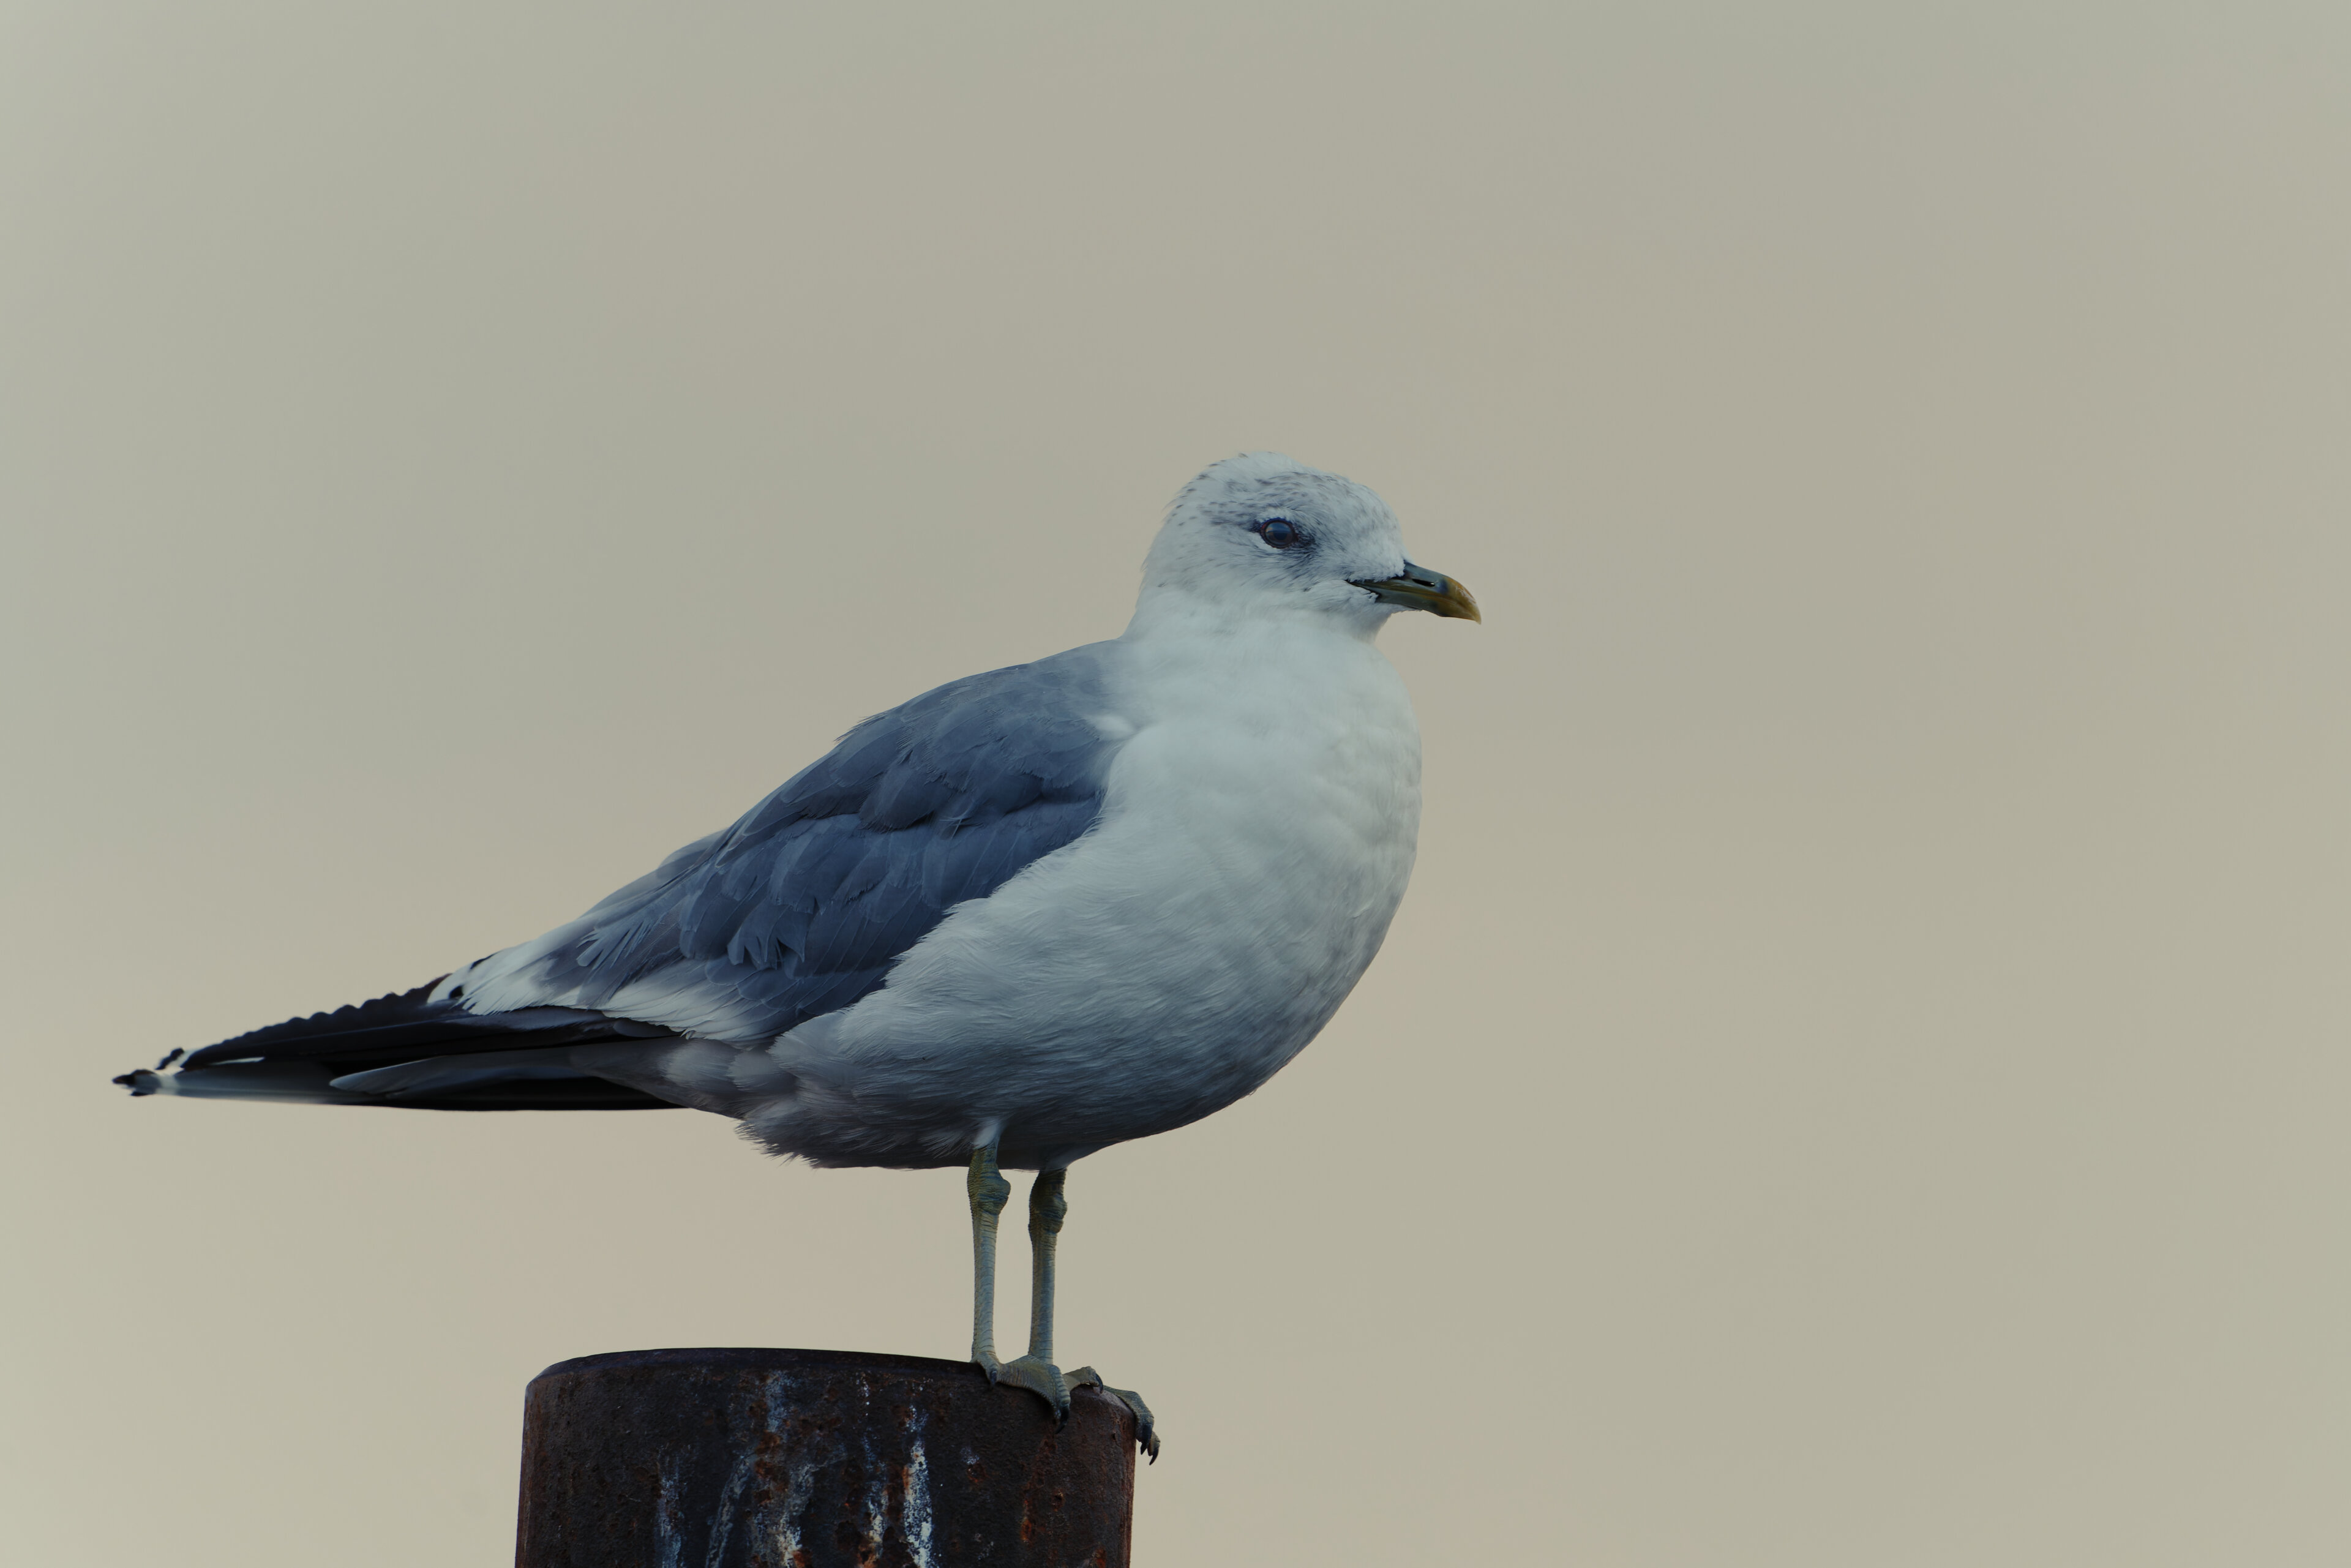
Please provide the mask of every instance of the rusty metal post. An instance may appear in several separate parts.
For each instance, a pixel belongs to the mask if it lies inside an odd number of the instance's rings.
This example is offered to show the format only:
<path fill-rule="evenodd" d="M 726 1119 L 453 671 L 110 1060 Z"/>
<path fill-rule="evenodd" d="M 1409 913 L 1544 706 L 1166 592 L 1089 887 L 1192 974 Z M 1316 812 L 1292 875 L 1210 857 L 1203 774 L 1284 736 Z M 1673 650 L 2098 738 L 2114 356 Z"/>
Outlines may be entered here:
<path fill-rule="evenodd" d="M 1135 1460 L 1134 1420 L 1123 1404 L 1090 1387 L 1075 1391 L 1071 1418 L 1057 1430 L 1044 1402 L 1020 1389 L 990 1386 L 967 1362 L 810 1350 L 694 1349 L 620 1353 L 559 1362 L 527 1389 L 517 1568 L 1127 1568 Z"/>

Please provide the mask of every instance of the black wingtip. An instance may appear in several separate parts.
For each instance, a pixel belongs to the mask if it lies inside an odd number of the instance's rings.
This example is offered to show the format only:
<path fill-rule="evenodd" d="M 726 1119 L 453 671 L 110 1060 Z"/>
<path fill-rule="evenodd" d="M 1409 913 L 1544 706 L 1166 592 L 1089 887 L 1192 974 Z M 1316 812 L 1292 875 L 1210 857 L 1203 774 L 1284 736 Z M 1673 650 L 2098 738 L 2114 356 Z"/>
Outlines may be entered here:
<path fill-rule="evenodd" d="M 186 1054 L 184 1048 L 174 1048 L 156 1064 L 154 1071 L 160 1072 L 169 1068 Z"/>
<path fill-rule="evenodd" d="M 111 1082 L 128 1088 L 133 1097 L 142 1097 L 154 1094 L 160 1091 L 161 1080 L 154 1071 L 141 1069 L 114 1077 Z"/>

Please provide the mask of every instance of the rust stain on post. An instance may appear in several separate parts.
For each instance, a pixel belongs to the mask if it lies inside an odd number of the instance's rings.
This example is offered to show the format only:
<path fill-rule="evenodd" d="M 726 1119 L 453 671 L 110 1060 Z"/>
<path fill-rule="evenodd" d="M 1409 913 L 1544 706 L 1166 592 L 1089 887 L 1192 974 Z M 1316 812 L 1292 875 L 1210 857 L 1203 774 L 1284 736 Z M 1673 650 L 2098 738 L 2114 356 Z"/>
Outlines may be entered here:
<path fill-rule="evenodd" d="M 1090 1388 L 1075 1390 L 1071 1417 L 1058 1431 L 1043 1403 L 1024 1390 L 990 1386 L 969 1363 L 817 1350 L 707 1349 L 621 1353 L 558 1363 L 531 1382 L 527 1396 L 517 1568 L 628 1568 L 691 1563 L 695 1568 L 1124 1568 L 1129 1562 L 1135 1456 L 1134 1419 L 1123 1403 Z"/>

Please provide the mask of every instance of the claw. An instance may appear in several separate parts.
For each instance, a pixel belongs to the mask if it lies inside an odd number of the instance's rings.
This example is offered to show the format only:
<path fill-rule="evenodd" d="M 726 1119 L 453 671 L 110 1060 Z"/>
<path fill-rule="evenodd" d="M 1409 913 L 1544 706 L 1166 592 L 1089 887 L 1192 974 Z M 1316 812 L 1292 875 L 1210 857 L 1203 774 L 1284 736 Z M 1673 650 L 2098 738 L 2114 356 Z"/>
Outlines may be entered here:
<path fill-rule="evenodd" d="M 1070 1387 L 1092 1386 L 1119 1400 L 1128 1407 L 1135 1421 L 1136 1440 L 1150 1462 L 1155 1464 L 1161 1449 L 1152 1413 L 1140 1396 L 1132 1391 L 1112 1387 L 1105 1383 L 1092 1366 L 1085 1366 L 1068 1375 Z"/>

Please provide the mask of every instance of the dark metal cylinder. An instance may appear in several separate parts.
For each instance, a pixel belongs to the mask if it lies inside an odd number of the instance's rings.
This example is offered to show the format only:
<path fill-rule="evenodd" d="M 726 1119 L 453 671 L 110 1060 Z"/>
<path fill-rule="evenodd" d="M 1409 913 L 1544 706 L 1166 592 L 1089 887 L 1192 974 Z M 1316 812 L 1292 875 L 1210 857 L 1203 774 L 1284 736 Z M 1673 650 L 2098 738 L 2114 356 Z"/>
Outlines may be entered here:
<path fill-rule="evenodd" d="M 1075 1390 L 1070 1419 L 1057 1429 L 1044 1401 L 1019 1388 L 990 1386 L 971 1364 L 925 1358 L 809 1350 L 689 1349 L 608 1354 L 558 1363 L 535 1378 L 527 1391 L 517 1568 L 1124 1568 L 1129 1561 L 1135 1458 L 1134 1417 L 1123 1403 L 1091 1387 Z"/>

